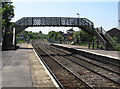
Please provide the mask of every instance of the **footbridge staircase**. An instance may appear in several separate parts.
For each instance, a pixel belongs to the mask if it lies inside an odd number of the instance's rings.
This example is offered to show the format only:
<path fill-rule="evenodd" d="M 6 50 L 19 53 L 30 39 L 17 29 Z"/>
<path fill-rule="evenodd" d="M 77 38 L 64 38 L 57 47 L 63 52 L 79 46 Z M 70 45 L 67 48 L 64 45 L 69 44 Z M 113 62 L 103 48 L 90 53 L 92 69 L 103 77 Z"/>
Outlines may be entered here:
<path fill-rule="evenodd" d="M 52 27 L 50 26 L 57 27 L 77 27 L 87 32 L 88 33 L 93 35 L 97 37 L 96 38 L 100 41 L 99 42 L 103 49 L 110 50 L 116 49 L 115 48 L 115 43 L 113 39 L 108 35 L 102 27 L 100 28 L 94 28 L 94 26 L 93 22 L 92 22 L 86 18 L 80 18 L 64 17 L 24 17 L 15 22 L 15 28 L 16 34 L 20 32 L 29 27 L 45 27 L 47 26 Z"/>
<path fill-rule="evenodd" d="M 109 34 L 101 27 L 97 28 L 95 28 L 94 33 L 94 34 L 98 39 L 99 40 L 101 45 L 103 48 L 104 49 L 111 50 L 115 50 L 116 48 L 116 43 L 115 42 Z"/>

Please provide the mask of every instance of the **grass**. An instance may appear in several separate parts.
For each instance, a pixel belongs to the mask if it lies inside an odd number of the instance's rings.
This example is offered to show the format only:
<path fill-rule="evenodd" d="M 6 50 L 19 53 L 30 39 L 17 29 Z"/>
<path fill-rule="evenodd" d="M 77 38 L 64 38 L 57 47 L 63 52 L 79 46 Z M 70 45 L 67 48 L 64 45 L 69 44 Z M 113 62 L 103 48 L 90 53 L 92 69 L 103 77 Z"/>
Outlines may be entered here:
<path fill-rule="evenodd" d="M 120 51 L 120 46 L 117 46 L 116 49 L 116 51 Z"/>
<path fill-rule="evenodd" d="M 42 39 L 43 42 L 50 43 L 46 40 L 48 39 Z"/>
<path fill-rule="evenodd" d="M 20 40 L 16 42 L 18 43 L 16 44 L 20 44 L 27 43 L 26 41 Z"/>

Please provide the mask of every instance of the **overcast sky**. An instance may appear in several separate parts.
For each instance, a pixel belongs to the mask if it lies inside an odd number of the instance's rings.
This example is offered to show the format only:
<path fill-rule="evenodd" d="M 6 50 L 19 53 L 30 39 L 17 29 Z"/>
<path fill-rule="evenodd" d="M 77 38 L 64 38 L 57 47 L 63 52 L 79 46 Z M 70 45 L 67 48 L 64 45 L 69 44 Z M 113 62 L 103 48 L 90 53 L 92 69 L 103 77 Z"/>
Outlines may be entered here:
<path fill-rule="evenodd" d="M 94 0 L 90 1 L 92 2 L 86 2 L 89 0 L 85 0 L 85 2 L 80 2 L 80 0 L 69 0 L 69 2 L 66 1 L 68 0 L 61 0 L 58 2 L 53 0 L 48 2 L 48 0 L 29 0 L 29 2 L 24 0 L 12 0 L 15 7 L 15 16 L 12 21 L 14 21 L 14 22 L 23 17 L 77 17 L 76 13 L 78 13 L 80 14 L 80 18 L 87 18 L 93 22 L 96 28 L 102 26 L 106 31 L 112 29 L 110 28 L 117 27 L 118 25 L 118 0 L 106 0 L 106 2 L 94 2 Z M 39 27 L 36 28 L 34 27 L 30 28 L 25 29 L 28 31 L 32 31 L 37 32 L 41 30 L 44 34 L 45 34 L 49 33 L 47 32 L 52 30 L 59 31 L 65 31 L 71 28 L 63 27 L 62 28 L 58 27 Z M 75 31 L 79 30 L 78 28 L 74 28 Z M 100 1 L 102 0 L 97 0 Z"/>

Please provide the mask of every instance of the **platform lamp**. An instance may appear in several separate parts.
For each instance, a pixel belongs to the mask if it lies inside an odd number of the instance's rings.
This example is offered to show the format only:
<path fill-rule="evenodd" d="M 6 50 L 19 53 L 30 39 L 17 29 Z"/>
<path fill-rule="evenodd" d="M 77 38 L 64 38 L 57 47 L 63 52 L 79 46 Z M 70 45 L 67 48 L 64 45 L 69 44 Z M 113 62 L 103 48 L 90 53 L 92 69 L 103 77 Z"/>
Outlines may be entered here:
<path fill-rule="evenodd" d="M 80 18 L 80 14 L 79 13 L 75 13 L 79 16 L 77 17 Z"/>
<path fill-rule="evenodd" d="M 79 23 L 80 14 L 79 13 L 75 13 L 78 15 L 78 21 Z M 80 35 L 79 33 L 79 36 L 81 39 Z M 81 42 L 80 38 L 79 41 L 80 42 Z M 80 32 L 80 29 L 79 30 Z"/>

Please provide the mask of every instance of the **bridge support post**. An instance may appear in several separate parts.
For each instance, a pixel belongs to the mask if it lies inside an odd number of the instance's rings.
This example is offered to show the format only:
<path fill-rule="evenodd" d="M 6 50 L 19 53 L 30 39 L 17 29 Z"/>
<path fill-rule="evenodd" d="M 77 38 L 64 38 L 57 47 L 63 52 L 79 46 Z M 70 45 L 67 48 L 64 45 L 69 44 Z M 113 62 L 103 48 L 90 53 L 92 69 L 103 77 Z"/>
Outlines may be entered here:
<path fill-rule="evenodd" d="M 99 48 L 99 41 L 97 39 L 97 48 Z"/>
<path fill-rule="evenodd" d="M 92 49 L 94 49 L 94 34 L 92 38 L 93 42 Z"/>
<path fill-rule="evenodd" d="M 88 47 L 90 50 L 90 35 L 89 33 L 89 38 Z"/>

